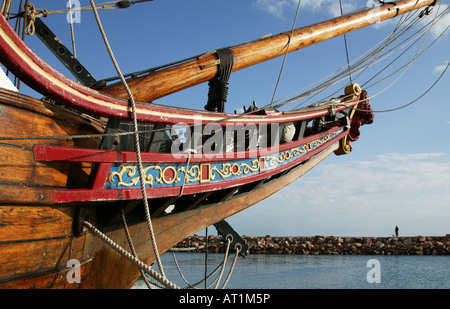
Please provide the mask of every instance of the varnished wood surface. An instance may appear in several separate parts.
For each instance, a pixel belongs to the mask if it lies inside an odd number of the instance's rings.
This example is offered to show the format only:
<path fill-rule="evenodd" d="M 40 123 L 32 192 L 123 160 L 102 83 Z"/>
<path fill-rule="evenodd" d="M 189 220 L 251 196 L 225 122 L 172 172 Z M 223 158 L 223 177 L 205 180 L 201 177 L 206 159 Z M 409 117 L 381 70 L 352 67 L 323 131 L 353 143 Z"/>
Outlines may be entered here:
<path fill-rule="evenodd" d="M 1 120 L 0 131 L 0 137 L 19 138 L 15 140 L 0 140 L 0 183 L 2 187 L 0 191 L 0 203 L 53 203 L 52 191 L 57 188 L 65 188 L 69 185 L 78 185 L 72 182 L 68 184 L 68 173 L 75 173 L 76 178 L 79 183 L 86 183 L 91 166 L 83 163 L 78 165 L 81 169 L 76 168 L 72 165 L 62 162 L 38 162 L 34 160 L 32 148 L 33 144 L 40 144 L 64 146 L 98 147 L 100 139 L 91 138 L 81 139 L 20 139 L 26 137 L 38 137 L 63 136 L 103 133 L 103 129 L 100 122 L 86 118 L 62 108 L 25 96 L 6 91 L 0 91 L 0 116 Z"/>
<path fill-rule="evenodd" d="M 54 207 L 52 193 L 54 189 L 75 185 L 86 184 L 90 166 L 70 166 L 66 163 L 44 163 L 36 162 L 33 157 L 32 146 L 37 143 L 63 146 L 98 147 L 99 139 L 88 138 L 80 140 L 56 139 L 52 140 L 42 139 L 35 140 L 31 139 L 0 140 L 0 288 L 27 288 L 66 287 L 67 281 L 60 278 L 68 260 L 74 258 L 84 262 L 89 261 L 89 245 L 92 241 L 92 235 L 88 234 L 78 237 L 72 236 L 72 228 L 75 209 L 74 205 Z M 63 108 L 12 92 L 0 90 L 0 136 L 16 138 L 42 136 L 60 136 L 102 133 L 103 129 L 101 122 L 75 113 Z M 69 175 L 77 176 L 75 181 L 69 180 Z M 88 262 L 82 266 L 83 271 L 87 270 Z"/>

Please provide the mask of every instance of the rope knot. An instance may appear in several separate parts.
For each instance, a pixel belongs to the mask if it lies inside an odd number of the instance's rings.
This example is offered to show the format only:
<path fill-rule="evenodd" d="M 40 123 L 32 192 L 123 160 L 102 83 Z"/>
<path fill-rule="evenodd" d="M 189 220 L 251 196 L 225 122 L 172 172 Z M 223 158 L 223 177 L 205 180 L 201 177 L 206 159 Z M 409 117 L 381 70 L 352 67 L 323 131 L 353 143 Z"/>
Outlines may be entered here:
<path fill-rule="evenodd" d="M 28 35 L 34 35 L 35 31 L 35 25 L 34 25 L 36 18 L 43 17 L 48 17 L 50 14 L 48 10 L 44 9 L 35 9 L 35 7 L 33 3 L 29 2 L 25 4 L 24 22 L 25 20 L 25 33 Z"/>

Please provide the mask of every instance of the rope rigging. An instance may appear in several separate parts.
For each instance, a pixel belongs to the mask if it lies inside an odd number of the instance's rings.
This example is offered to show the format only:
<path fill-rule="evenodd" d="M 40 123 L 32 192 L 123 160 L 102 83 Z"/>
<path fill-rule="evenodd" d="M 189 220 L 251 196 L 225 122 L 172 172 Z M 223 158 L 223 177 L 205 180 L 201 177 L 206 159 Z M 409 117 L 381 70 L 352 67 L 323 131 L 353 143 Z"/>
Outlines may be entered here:
<path fill-rule="evenodd" d="M 296 14 L 294 18 L 290 36 L 288 42 L 284 56 L 282 64 L 277 81 L 272 98 L 270 105 L 272 106 L 278 87 L 281 77 L 289 49 L 293 33 L 294 32 L 297 19 L 300 8 L 301 2 L 301 0 L 299 0 L 298 3 Z"/>
<path fill-rule="evenodd" d="M 436 19 L 424 26 L 411 37 L 386 52 L 382 53 L 388 45 L 390 45 L 401 37 L 409 30 L 419 22 L 414 20 L 406 26 L 406 28 L 395 35 L 391 34 L 385 41 L 380 42 L 371 49 L 369 54 L 361 60 L 356 62 L 359 58 L 354 60 L 355 64 L 351 66 L 351 73 L 359 72 L 361 74 L 369 67 L 387 57 L 391 55 L 397 50 L 404 48 L 408 43 L 407 41 L 417 40 L 414 43 L 430 30 L 433 25 L 449 11 L 446 9 L 435 18 Z M 281 107 L 305 97 L 309 97 L 309 99 L 296 106 L 293 110 L 299 110 L 304 103 L 331 86 L 345 79 L 347 75 L 343 67 L 322 80 L 328 78 L 327 80 L 318 86 L 299 95 L 297 95 L 290 99 L 285 98 L 278 101 L 287 100 L 277 104 L 276 108 Z M 447 26 L 436 39 L 426 48 L 409 62 L 408 65 L 414 61 L 436 42 L 448 29 Z M 317 82 L 305 88 L 297 92 L 297 93 L 319 83 Z M 387 69 L 390 65 L 386 65 L 383 70 Z M 405 23 L 410 18 L 408 18 L 402 23 Z M 377 45 L 381 45 L 378 48 L 374 49 Z M 333 94 L 335 94 L 342 90 L 340 89 Z M 328 98 L 325 98 L 318 102 L 326 100 Z M 370 85 L 365 88 L 371 87 L 373 85 Z M 428 26 L 430 29 L 426 30 Z M 398 29 L 400 25 L 396 28 Z"/>
<path fill-rule="evenodd" d="M 349 72 L 348 74 L 350 82 L 350 84 L 353 84 L 350 67 L 349 53 L 348 50 L 347 37 L 345 33 L 344 34 L 344 39 L 345 49 L 347 60 L 347 64 Z M 342 2 L 343 1 L 339 0 L 340 12 L 342 17 L 344 15 L 343 13 Z"/>

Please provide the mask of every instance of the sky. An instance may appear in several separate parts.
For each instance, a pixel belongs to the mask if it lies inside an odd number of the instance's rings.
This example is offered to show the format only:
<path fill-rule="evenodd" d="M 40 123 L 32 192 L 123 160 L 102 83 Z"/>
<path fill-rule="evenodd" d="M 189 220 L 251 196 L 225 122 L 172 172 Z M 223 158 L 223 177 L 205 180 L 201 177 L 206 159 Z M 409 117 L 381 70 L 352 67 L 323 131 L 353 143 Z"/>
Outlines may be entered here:
<path fill-rule="evenodd" d="M 362 127 L 360 139 L 352 144 L 354 150 L 347 156 L 331 156 L 304 176 L 260 203 L 227 219 L 240 235 L 263 236 L 268 234 L 274 236 L 391 236 L 397 224 L 400 230 L 399 234 L 405 236 L 450 234 L 450 75 L 448 71 L 430 91 L 415 103 L 395 111 L 383 112 L 410 103 L 428 90 L 439 77 L 450 60 L 450 30 L 409 66 L 390 77 L 388 75 L 407 63 L 428 46 L 450 23 L 448 12 L 434 28 L 378 77 L 387 75 L 386 79 L 367 88 L 375 118 L 373 124 Z M 155 0 L 150 2 L 134 4 L 129 9 L 100 11 L 100 16 L 111 46 L 122 72 L 128 73 L 169 63 L 220 48 L 253 40 L 268 34 L 276 34 L 291 30 L 298 5 L 297 0 L 232 0 L 222 1 L 200 0 Z M 348 65 L 344 37 L 341 36 L 287 55 L 282 72 L 282 57 L 231 74 L 229 94 L 226 106 L 226 112 L 242 111 L 242 107 L 251 105 L 254 100 L 258 106 L 268 105 L 275 92 L 275 100 L 279 100 L 307 87 Z M 77 56 L 95 78 L 101 79 L 117 75 L 104 46 L 91 11 L 82 11 L 74 24 L 74 36 Z M 398 18 L 347 34 L 348 57 L 352 62 L 390 34 L 399 22 Z M 302 27 L 340 15 L 339 0 L 302 0 L 295 26 Z M 200 109 L 206 104 L 208 89 L 206 83 L 160 99 L 156 103 Z M 51 15 L 43 20 L 68 47 L 72 47 L 69 24 L 64 13 Z M 32 36 L 25 39 L 35 52 L 59 71 L 66 71 L 36 37 Z M 397 54 L 352 77 L 353 82 L 363 84 L 393 60 Z M 372 4 L 372 0 L 342 0 L 344 14 Z M 35 7 L 51 10 L 66 9 L 66 1 L 36 0 Z M 346 78 L 326 92 L 311 99 L 310 103 L 317 102 L 343 88 L 350 80 Z M 441 11 L 449 7 L 450 1 L 446 0 L 438 7 Z M 22 91 L 31 95 L 40 96 L 23 86 Z M 81 7 L 90 5 L 90 1 L 80 0 Z M 288 106 L 294 108 L 300 101 Z"/>

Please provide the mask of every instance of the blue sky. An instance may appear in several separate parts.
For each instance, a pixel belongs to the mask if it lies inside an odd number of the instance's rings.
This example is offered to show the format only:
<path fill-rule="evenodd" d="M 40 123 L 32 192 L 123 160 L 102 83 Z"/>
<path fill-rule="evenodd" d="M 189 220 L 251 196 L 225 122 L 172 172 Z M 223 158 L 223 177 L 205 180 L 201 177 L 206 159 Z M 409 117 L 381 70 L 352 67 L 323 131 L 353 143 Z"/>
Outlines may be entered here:
<path fill-rule="evenodd" d="M 307 236 L 311 235 L 388 236 L 393 235 L 395 225 L 399 226 L 401 235 L 442 235 L 450 232 L 450 98 L 450 74 L 446 74 L 433 89 L 417 102 L 401 110 L 386 113 L 376 112 L 373 124 L 362 127 L 361 139 L 353 144 L 353 152 L 346 156 L 331 156 L 308 174 L 264 201 L 228 219 L 229 223 L 241 234 L 250 235 Z M 291 29 L 298 2 L 294 0 L 233 0 L 223 1 L 201 0 L 156 0 L 147 3 L 137 4 L 125 10 L 100 10 L 100 16 L 122 72 L 126 73 L 153 67 L 190 57 L 215 49 L 256 39 L 270 33 L 277 34 Z M 367 89 L 374 110 L 379 111 L 398 107 L 408 103 L 420 96 L 433 84 L 450 60 L 450 30 L 420 57 L 394 82 L 400 73 Z M 306 87 L 345 66 L 347 61 L 343 36 L 288 55 L 274 99 L 280 99 Z M 283 59 L 279 58 L 232 74 L 226 111 L 233 112 L 256 101 L 258 106 L 270 104 Z M 80 13 L 80 23 L 74 23 L 77 56 L 98 80 L 116 75 L 90 11 Z M 398 18 L 347 34 L 350 61 L 354 60 L 391 33 L 397 23 Z M 340 15 L 339 0 L 302 0 L 296 26 L 301 27 Z M 156 103 L 202 109 L 206 102 L 208 89 L 205 84 L 159 99 Z M 70 31 L 65 14 L 55 14 L 43 20 L 67 46 L 71 46 Z M 26 41 L 36 52 L 57 69 L 66 72 L 36 37 L 27 37 Z M 353 81 L 362 84 L 391 61 L 392 57 L 368 70 Z M 433 28 L 423 46 L 427 46 L 450 22 L 448 14 Z M 373 2 L 365 0 L 342 0 L 344 13 L 363 7 Z M 35 1 L 36 7 L 51 10 L 64 9 L 66 1 L 48 1 Z M 421 40 L 397 63 L 389 68 L 390 72 L 408 62 L 421 47 Z M 317 101 L 345 86 L 348 80 L 344 80 L 329 91 L 314 98 L 310 103 Z M 450 1 L 442 1 L 441 11 L 449 7 Z M 81 6 L 89 6 L 89 1 L 81 0 Z M 24 92 L 34 94 L 25 87 Z"/>

